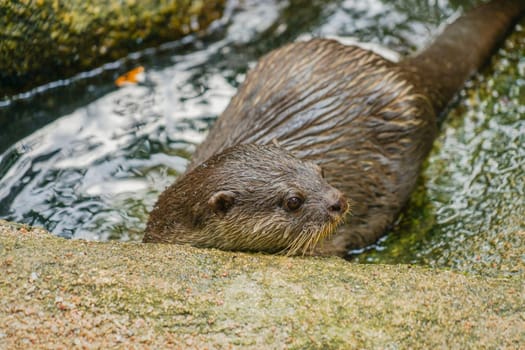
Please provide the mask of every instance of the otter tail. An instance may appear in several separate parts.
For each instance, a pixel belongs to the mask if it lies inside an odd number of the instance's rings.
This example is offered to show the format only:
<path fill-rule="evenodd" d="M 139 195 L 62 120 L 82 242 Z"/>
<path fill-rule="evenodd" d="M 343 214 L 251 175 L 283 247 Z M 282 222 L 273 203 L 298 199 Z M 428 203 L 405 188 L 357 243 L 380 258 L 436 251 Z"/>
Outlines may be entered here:
<path fill-rule="evenodd" d="M 421 52 L 404 60 L 400 64 L 407 70 L 414 73 L 414 78 L 419 86 L 423 88 L 431 100 L 437 116 L 443 111 L 447 104 L 470 76 L 483 65 L 497 45 L 512 25 L 525 11 L 525 0 L 493 0 L 466 13 L 449 25 L 445 29 L 428 47 Z"/>

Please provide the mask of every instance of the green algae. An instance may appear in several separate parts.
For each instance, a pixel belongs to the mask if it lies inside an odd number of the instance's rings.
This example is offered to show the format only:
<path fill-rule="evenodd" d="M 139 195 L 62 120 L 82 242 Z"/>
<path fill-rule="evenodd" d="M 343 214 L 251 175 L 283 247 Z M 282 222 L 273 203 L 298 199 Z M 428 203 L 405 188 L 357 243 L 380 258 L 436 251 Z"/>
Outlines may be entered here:
<path fill-rule="evenodd" d="M 7 20 L 0 21 L 0 96 L 11 94 L 26 90 L 39 84 L 69 77 L 76 73 L 90 69 L 123 57 L 132 52 L 164 42 L 174 40 L 207 27 L 211 22 L 221 16 L 224 0 L 203 1 L 193 0 L 105 1 L 101 0 L 83 1 L 79 0 L 69 1 L 56 0 L 16 1 L 0 0 L 0 15 Z"/>

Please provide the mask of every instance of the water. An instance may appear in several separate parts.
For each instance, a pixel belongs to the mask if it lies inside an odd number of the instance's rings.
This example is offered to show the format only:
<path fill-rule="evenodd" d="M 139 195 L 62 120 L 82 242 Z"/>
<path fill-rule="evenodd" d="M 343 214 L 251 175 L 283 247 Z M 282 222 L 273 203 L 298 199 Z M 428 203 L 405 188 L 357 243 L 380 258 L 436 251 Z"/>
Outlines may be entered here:
<path fill-rule="evenodd" d="M 375 43 L 404 54 L 422 46 L 443 21 L 453 15 L 459 2 L 410 0 L 391 2 L 350 0 L 330 1 L 230 1 L 224 18 L 213 25 L 204 36 L 191 36 L 179 41 L 141 52 L 68 80 L 60 81 L 0 102 L 0 218 L 42 226 L 62 237 L 101 240 L 139 241 L 148 215 L 159 193 L 183 171 L 196 145 L 204 139 L 206 131 L 226 106 L 250 67 L 266 52 L 287 42 L 311 36 L 355 37 L 362 41 Z M 452 231 L 440 214 L 445 205 L 435 204 L 433 188 L 453 190 L 431 175 L 421 180 L 423 205 L 413 204 L 413 217 L 426 217 L 416 231 L 413 226 L 403 228 L 403 220 L 387 240 L 374 247 L 370 253 L 358 256 L 359 261 L 380 262 L 406 261 L 432 264 L 444 251 L 437 252 L 432 247 L 443 245 L 442 237 L 428 243 L 428 236 L 441 237 L 440 233 Z M 117 89 L 112 82 L 118 75 L 139 65 L 145 66 L 145 82 Z M 523 159 L 523 124 L 508 126 L 519 129 L 514 151 Z M 396 254 L 400 242 L 405 242 L 403 254 Z M 516 91 L 525 106 L 520 84 Z M 432 202 L 430 215 L 423 204 Z M 430 166 L 428 172 L 435 175 L 440 172 Z M 463 217 L 446 214 L 460 222 Z"/>

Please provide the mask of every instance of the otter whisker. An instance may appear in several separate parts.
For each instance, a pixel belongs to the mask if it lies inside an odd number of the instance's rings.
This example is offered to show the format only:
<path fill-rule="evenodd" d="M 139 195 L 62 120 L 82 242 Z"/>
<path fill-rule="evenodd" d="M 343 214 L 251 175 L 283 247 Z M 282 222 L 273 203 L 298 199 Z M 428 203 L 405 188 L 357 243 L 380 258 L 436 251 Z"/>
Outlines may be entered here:
<path fill-rule="evenodd" d="M 303 257 L 307 252 L 311 251 L 311 246 L 313 241 L 316 240 L 317 237 L 319 237 L 319 233 L 315 234 L 311 234 L 308 236 L 310 236 L 308 240 L 305 243 L 303 247 L 302 253 Z"/>
<path fill-rule="evenodd" d="M 293 240 L 291 245 L 286 255 L 288 256 L 295 255 L 296 255 L 297 251 L 302 247 L 304 243 L 308 238 L 308 233 L 304 230 L 295 238 L 297 239 Z"/>

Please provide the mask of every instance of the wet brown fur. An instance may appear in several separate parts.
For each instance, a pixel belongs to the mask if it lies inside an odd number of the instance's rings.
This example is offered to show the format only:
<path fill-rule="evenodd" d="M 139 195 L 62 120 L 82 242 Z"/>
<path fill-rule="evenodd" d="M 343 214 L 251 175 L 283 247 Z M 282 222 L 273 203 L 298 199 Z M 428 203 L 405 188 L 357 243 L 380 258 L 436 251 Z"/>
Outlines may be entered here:
<path fill-rule="evenodd" d="M 340 192 L 332 187 L 323 179 L 321 169 L 313 163 L 300 160 L 279 147 L 248 144 L 234 147 L 212 157 L 192 170 L 161 194 L 156 206 L 150 215 L 145 242 L 186 243 L 201 247 L 212 247 L 228 250 L 263 251 L 274 253 L 297 254 L 311 254 L 318 242 L 330 235 L 348 212 L 349 205 Z M 298 210 L 286 211 L 285 201 L 294 196 L 304 198 L 304 203 Z"/>
<path fill-rule="evenodd" d="M 246 80 L 196 152 L 186 174 L 179 182 L 186 181 L 211 157 L 233 146 L 241 144 L 268 145 L 276 139 L 281 146 L 301 160 L 316 163 L 324 169 L 328 183 L 343 192 L 352 204 L 352 214 L 333 236 L 315 247 L 315 254 L 344 255 L 348 249 L 363 247 L 376 241 L 399 213 L 413 189 L 422 163 L 430 149 L 437 132 L 437 117 L 464 82 L 485 61 L 512 23 L 524 11 L 525 3 L 519 0 L 502 0 L 483 5 L 461 17 L 447 28 L 426 50 L 397 64 L 361 48 L 343 45 L 335 41 L 322 39 L 292 43 L 267 54 L 247 76 Z M 166 241 L 177 220 L 188 220 L 187 212 L 195 200 L 190 197 L 187 201 L 175 200 L 178 206 L 174 208 L 167 198 L 176 197 L 172 186 L 161 196 L 150 218 L 144 241 Z M 278 238 L 270 234 L 264 244 L 238 244 L 239 234 L 221 227 L 214 231 L 198 229 L 196 234 L 186 236 L 185 242 L 197 245 L 240 250 L 258 250 L 274 252 L 284 249 Z M 217 190 L 218 183 L 207 175 L 189 180 L 188 191 L 193 188 L 194 196 L 203 196 L 200 187 L 204 184 Z M 257 215 L 257 207 L 246 206 L 243 215 Z M 268 193 L 273 194 L 271 185 L 261 184 Z M 303 253 L 313 248 L 309 246 L 295 251 Z M 303 181 L 307 179 L 304 174 L 297 173 L 297 178 Z M 247 167 L 253 166 L 253 160 L 247 160 Z M 272 216 L 262 217 L 269 221 L 275 220 Z"/>

